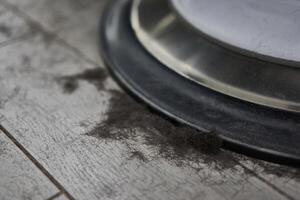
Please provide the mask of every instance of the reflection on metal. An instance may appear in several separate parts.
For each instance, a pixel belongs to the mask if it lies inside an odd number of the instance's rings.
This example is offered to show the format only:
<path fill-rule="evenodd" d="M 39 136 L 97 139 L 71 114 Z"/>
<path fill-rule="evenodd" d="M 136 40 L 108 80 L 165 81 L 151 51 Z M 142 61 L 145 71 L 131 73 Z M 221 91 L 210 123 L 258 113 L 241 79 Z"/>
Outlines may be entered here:
<path fill-rule="evenodd" d="M 300 69 L 271 63 L 258 60 L 238 54 L 223 48 L 205 39 L 196 31 L 187 25 L 174 14 L 167 0 L 134 0 L 132 7 L 131 18 L 131 23 L 137 37 L 144 47 L 162 63 L 183 76 L 211 89 L 243 100 L 275 108 L 296 112 L 300 112 Z"/>
<path fill-rule="evenodd" d="M 228 1 L 220 0 L 169 0 L 175 10 L 182 18 L 186 22 L 206 36 L 211 39 L 220 42 L 227 47 L 250 56 L 258 57 L 264 60 L 293 66 L 300 67 L 300 13 L 300 0 L 232 0 Z"/>

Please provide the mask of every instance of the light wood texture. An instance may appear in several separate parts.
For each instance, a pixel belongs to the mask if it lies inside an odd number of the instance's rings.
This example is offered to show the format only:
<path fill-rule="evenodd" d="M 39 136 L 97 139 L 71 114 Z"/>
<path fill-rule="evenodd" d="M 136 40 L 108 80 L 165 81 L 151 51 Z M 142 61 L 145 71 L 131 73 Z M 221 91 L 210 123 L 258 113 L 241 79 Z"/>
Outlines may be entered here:
<path fill-rule="evenodd" d="M 54 194 L 58 192 L 58 190 L 38 168 L 25 156 L 4 133 L 0 131 L 0 196 L 0 200 L 25 199 L 30 199 L 35 200 L 46 199 Z"/>
<path fill-rule="evenodd" d="M 30 35 L 31 31 L 29 26 L 25 24 L 24 20 L 16 17 L 15 16 L 12 12 L 7 10 L 6 8 L 1 5 L 0 6 L 0 48 L 5 46 L 14 41 L 26 38 L 26 36 Z"/>
<path fill-rule="evenodd" d="M 136 137 L 125 140 L 105 140 L 86 135 L 90 130 L 105 119 L 110 103 L 111 94 L 107 89 L 118 88 L 113 80 L 109 77 L 103 81 L 104 88 L 100 90 L 86 80 L 78 80 L 78 89 L 71 93 L 66 93 L 60 82 L 61 77 L 79 74 L 88 69 L 104 68 L 98 55 L 97 48 L 97 32 L 99 17 L 104 4 L 108 1 L 94 0 L 81 1 L 75 0 L 0 0 L 0 4 L 14 14 L 14 18 L 19 20 L 26 19 L 27 27 L 33 34 L 25 40 L 13 42 L 0 49 L 0 117 L 0 122 L 59 183 L 71 195 L 67 198 L 83 199 L 194 199 L 299 199 L 299 171 L 294 169 L 257 161 L 225 151 L 220 154 L 221 161 L 216 157 L 210 158 L 207 154 L 199 155 L 197 162 L 186 159 L 179 160 L 184 163 L 180 166 L 177 159 L 169 159 L 159 154 L 157 147 L 143 142 L 147 134 L 142 131 L 136 131 Z M 132 149 L 143 153 L 147 161 L 132 156 Z M 278 170 L 283 170 L 284 174 L 276 174 Z M 66 198 L 62 195 L 56 198 Z"/>
<path fill-rule="evenodd" d="M 18 5 L 16 7 L 40 23 L 45 29 L 58 35 L 78 50 L 84 53 L 86 57 L 100 64 L 101 60 L 98 51 L 98 27 L 102 11 L 109 0 L 60 0 L 10 0 L 6 1 L 13 5 Z"/>
<path fill-rule="evenodd" d="M 59 197 L 52 199 L 55 200 L 68 200 L 68 199 L 65 195 L 62 195 L 58 196 Z"/>

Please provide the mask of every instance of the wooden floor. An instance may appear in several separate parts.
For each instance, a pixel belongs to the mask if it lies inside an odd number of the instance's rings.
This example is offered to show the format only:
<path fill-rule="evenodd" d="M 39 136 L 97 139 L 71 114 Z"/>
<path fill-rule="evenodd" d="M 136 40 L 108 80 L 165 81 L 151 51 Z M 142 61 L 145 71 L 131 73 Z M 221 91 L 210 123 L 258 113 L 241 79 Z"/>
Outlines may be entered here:
<path fill-rule="evenodd" d="M 105 4 L 106 0 L 0 0 L 0 139 L 0 200 L 22 199 L 27 200 L 43 199 L 47 200 L 84 199 L 90 200 L 103 199 L 151 199 L 155 200 L 200 199 L 226 199 L 230 200 L 241 199 L 300 199 L 300 171 L 294 168 L 286 167 L 257 160 L 223 150 L 216 154 L 209 153 L 188 147 L 183 147 L 164 137 L 163 129 L 155 127 L 160 118 L 124 94 L 106 72 L 97 48 L 97 31 L 99 19 Z"/>

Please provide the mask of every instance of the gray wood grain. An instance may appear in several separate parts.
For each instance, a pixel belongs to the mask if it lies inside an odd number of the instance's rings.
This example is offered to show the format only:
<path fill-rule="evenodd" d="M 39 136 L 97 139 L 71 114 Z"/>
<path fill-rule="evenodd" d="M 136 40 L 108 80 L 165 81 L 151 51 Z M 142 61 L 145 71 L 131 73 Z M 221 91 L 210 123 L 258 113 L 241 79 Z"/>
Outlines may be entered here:
<path fill-rule="evenodd" d="M 86 70 L 100 68 L 95 63 L 100 62 L 97 57 L 96 25 L 100 14 L 96 11 L 105 1 L 91 0 L 87 1 L 63 0 L 8 0 L 9 4 L 15 5 L 22 13 L 15 9 L 11 9 L 18 17 L 22 17 L 24 13 L 31 17 L 30 22 L 37 20 L 46 30 L 40 30 L 25 41 L 17 41 L 4 48 L 0 48 L 0 93 L 0 122 L 76 199 L 254 199 L 298 199 L 300 187 L 297 170 L 267 163 L 263 163 L 224 151 L 219 157 L 228 159 L 220 161 L 203 154 L 195 161 L 182 158 L 180 166 L 177 159 L 168 159 L 160 154 L 157 147 L 143 142 L 148 133 L 141 131 L 136 131 L 136 137 L 125 140 L 105 140 L 86 135 L 90 130 L 105 119 L 110 103 L 111 94 L 108 89 L 117 87 L 113 80 L 109 77 L 103 81 L 104 88 L 100 89 L 90 82 L 83 79 L 78 80 L 78 88 L 72 93 L 66 93 L 60 81 L 61 77 L 79 74 Z M 141 152 L 148 161 L 132 156 L 132 150 Z M 49 32 L 57 34 L 62 40 L 48 36 Z M 83 6 L 77 6 L 78 2 L 85 2 Z M 279 170 L 283 170 L 283 174 L 274 173 Z"/>
<path fill-rule="evenodd" d="M 45 199 L 58 192 L 57 188 L 28 158 L 4 133 L 0 131 L 0 200 L 13 199 Z M 15 15 L 4 7 L 0 5 L 0 49 L 12 43 L 26 39 L 28 36 L 33 34 L 31 27 L 22 19 L 15 17 Z M 0 107 L 8 99 L 2 98 L 0 101 Z M 0 95 L 7 95 L 0 91 Z"/>
<path fill-rule="evenodd" d="M 103 61 L 99 58 L 97 42 L 98 35 L 98 27 L 102 10 L 109 0 L 86 0 L 82 1 L 78 0 L 12 0 L 6 1 L 2 1 L 13 5 L 17 5 L 18 9 L 25 12 L 29 16 L 38 21 L 46 30 L 57 33 L 62 38 L 81 52 L 84 52 L 86 57 L 98 63 Z"/>
<path fill-rule="evenodd" d="M 68 200 L 68 199 L 65 195 L 62 195 L 58 196 L 59 197 L 52 199 L 55 200 Z"/>
<path fill-rule="evenodd" d="M 13 13 L 1 5 L 0 6 L 0 48 L 4 47 L 10 43 L 15 41 L 18 40 L 26 39 L 27 36 L 32 34 L 32 29 L 27 24 L 26 26 L 24 20 L 19 18 L 15 17 Z"/>
<path fill-rule="evenodd" d="M 58 192 L 58 190 L 38 168 L 22 153 L 4 133 L 0 131 L 0 191 L 0 200 L 25 199 L 30 199 L 35 200 L 46 199 L 52 195 Z"/>

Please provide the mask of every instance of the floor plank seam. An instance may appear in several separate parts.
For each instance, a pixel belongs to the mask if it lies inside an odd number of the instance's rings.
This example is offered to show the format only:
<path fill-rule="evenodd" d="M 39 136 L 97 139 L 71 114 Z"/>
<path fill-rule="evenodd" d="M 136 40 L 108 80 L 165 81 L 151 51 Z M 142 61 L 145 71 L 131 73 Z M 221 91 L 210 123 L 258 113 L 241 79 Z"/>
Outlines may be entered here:
<path fill-rule="evenodd" d="M 59 183 L 38 161 L 34 158 L 22 144 L 17 141 L 13 135 L 9 133 L 9 131 L 0 124 L 0 131 L 1 131 L 17 146 L 25 155 L 45 176 L 61 191 L 59 192 L 65 194 L 68 199 L 71 200 L 75 200 L 75 198 Z"/>
<path fill-rule="evenodd" d="M 53 200 L 57 198 L 63 194 L 61 191 L 57 193 L 46 199 L 47 200 Z"/>
<path fill-rule="evenodd" d="M 7 9 L 11 11 L 11 12 L 24 20 L 34 27 L 35 27 L 37 31 L 38 31 L 44 35 L 51 36 L 56 39 L 57 43 L 61 45 L 68 49 L 74 53 L 75 53 L 81 57 L 86 61 L 92 65 L 96 67 L 102 67 L 104 66 L 99 66 L 99 64 L 95 61 L 89 58 L 81 51 L 75 47 L 71 45 L 63 39 L 56 33 L 52 31 L 46 29 L 41 23 L 37 21 L 14 5 L 10 3 L 5 0 L 0 0 L 0 4 L 4 6 Z"/>
<path fill-rule="evenodd" d="M 252 170 L 250 169 L 246 166 L 238 161 L 237 162 L 234 158 L 235 162 L 236 162 L 245 170 L 249 173 L 253 175 L 253 176 L 257 178 L 261 181 L 266 184 L 280 194 L 289 200 L 296 200 L 296 199 L 292 197 L 285 192 L 281 190 L 277 187 L 271 183 L 260 176 Z"/>

